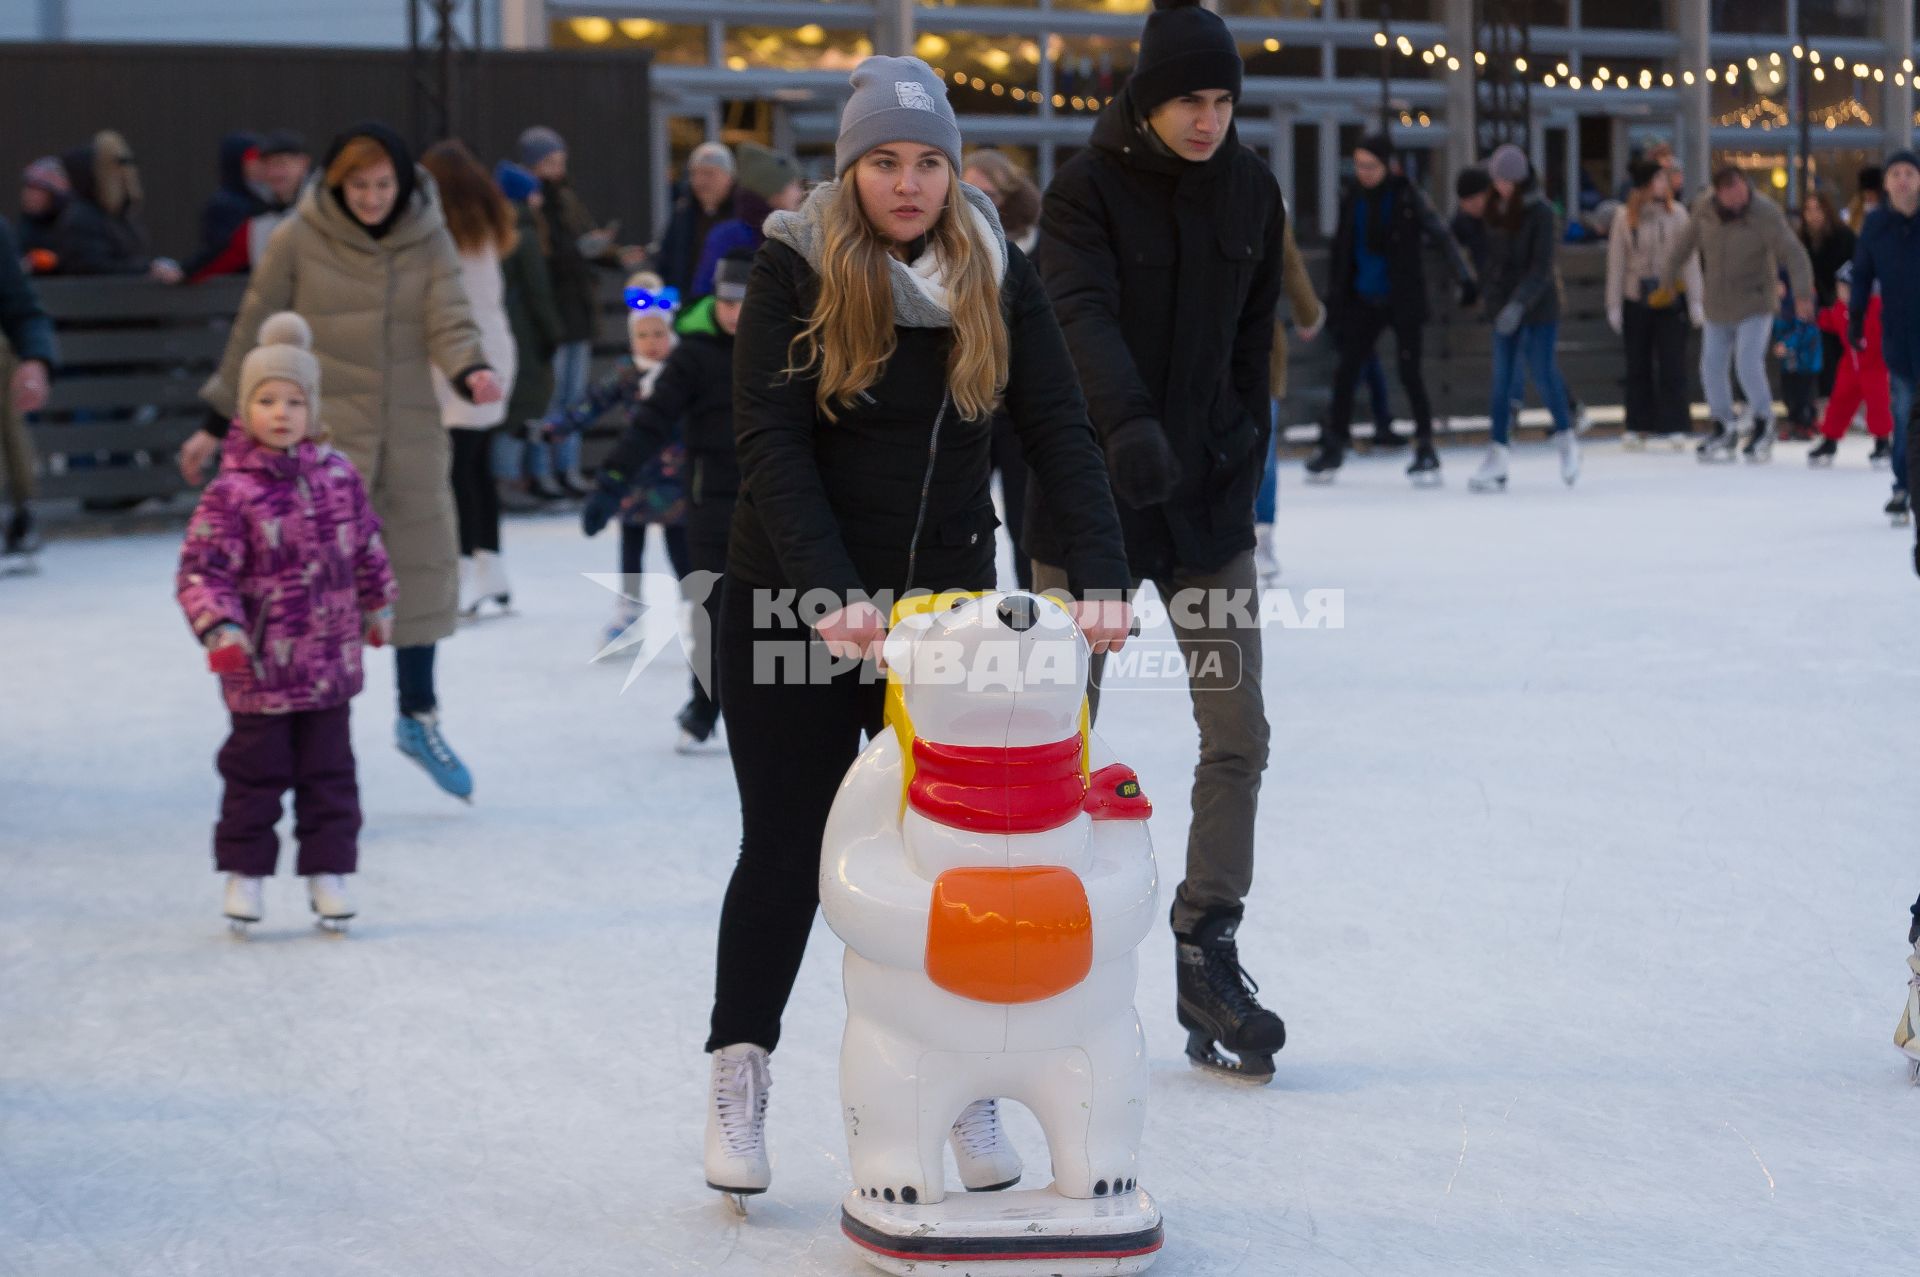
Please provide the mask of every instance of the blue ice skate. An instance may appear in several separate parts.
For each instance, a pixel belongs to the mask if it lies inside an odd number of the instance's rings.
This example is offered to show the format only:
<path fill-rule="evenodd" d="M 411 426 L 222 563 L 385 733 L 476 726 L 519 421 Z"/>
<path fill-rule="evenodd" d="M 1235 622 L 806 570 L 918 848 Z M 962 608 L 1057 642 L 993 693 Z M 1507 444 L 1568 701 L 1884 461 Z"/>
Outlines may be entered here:
<path fill-rule="evenodd" d="M 441 735 L 436 713 L 429 712 L 415 715 L 402 715 L 396 723 L 396 744 L 400 752 L 420 765 L 440 788 L 461 800 L 471 802 L 473 783 L 470 773 Z"/>

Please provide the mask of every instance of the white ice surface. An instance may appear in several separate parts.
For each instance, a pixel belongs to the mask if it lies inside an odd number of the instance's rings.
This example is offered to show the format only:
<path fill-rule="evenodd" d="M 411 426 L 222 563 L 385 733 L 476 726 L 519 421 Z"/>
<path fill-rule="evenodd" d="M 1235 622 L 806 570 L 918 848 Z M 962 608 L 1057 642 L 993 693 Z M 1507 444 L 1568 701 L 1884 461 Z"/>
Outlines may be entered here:
<path fill-rule="evenodd" d="M 1920 1166 L 1920 1102 L 1889 1039 L 1905 993 L 1905 911 L 1915 892 L 1914 682 L 1919 584 L 1856 438 L 1836 471 L 1808 473 L 1793 445 L 1770 467 L 1704 468 L 1690 457 L 1593 447 L 1580 488 L 1564 491 L 1542 446 L 1520 448 L 1511 493 L 1468 496 L 1472 452 L 1450 452 L 1442 491 L 1410 491 L 1395 459 L 1354 461 L 1330 490 L 1286 480 L 1280 533 L 1289 585 L 1347 590 L 1345 630 L 1269 632 L 1265 686 L 1275 731 L 1243 957 L 1291 1030 L 1274 1086 L 1248 1090 L 1189 1070 L 1172 1012 L 1170 939 L 1149 940 L 1139 998 L 1154 1064 L 1143 1181 L 1167 1213 L 1161 1274 L 1910 1272 Z M 521 616 L 468 628 L 441 650 L 445 728 L 478 776 L 475 807 L 447 801 L 391 749 L 391 658 L 380 656 L 355 718 L 367 823 L 353 935 L 334 941 L 313 932 L 295 878 L 270 883 L 268 919 L 250 944 L 226 936 L 207 848 L 225 715 L 171 598 L 173 535 L 54 543 L 40 577 L 0 581 L 0 1274 L 530 1275 L 862 1273 L 835 1225 L 847 1175 L 834 1079 L 841 1015 L 836 941 L 818 928 L 776 1054 L 770 1125 L 775 1185 L 741 1225 L 702 1184 L 699 1165 L 713 926 L 738 835 L 728 764 L 670 751 L 683 673 L 664 658 L 620 696 L 621 670 L 587 663 L 611 597 L 580 574 L 610 569 L 615 549 L 558 518 L 510 522 L 508 554 Z M 1181 698 L 1143 693 L 1107 701 L 1102 731 L 1144 777 L 1167 884 L 1180 876 L 1194 740 Z M 1036 1130 L 1023 1113 L 1015 1135 L 1043 1169 Z"/>

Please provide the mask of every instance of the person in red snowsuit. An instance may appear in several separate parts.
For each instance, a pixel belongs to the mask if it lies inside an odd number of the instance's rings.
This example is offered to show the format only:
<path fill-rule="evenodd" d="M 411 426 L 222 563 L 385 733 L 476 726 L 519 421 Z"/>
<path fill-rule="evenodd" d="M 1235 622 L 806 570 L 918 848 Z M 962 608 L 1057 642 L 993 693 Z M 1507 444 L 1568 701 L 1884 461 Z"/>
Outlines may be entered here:
<path fill-rule="evenodd" d="M 1817 327 L 1840 336 L 1843 344 L 1833 389 L 1819 428 L 1823 438 L 1808 455 L 1811 465 L 1830 461 L 1850 426 L 1857 410 L 1864 404 L 1869 432 L 1875 441 L 1873 457 L 1877 461 L 1888 455 L 1893 427 L 1888 368 L 1883 355 L 1880 297 L 1877 292 L 1870 298 L 1864 326 L 1865 346 L 1860 350 L 1846 343 L 1850 268 L 1842 267 L 1836 278 L 1838 300 L 1817 314 Z"/>

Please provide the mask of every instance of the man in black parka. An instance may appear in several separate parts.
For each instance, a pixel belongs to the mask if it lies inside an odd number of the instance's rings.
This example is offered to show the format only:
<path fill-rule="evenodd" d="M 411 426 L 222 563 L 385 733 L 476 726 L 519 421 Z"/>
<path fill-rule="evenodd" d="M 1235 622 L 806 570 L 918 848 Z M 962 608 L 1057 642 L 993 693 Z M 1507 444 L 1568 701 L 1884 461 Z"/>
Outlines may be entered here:
<path fill-rule="evenodd" d="M 1191 598 L 1196 612 L 1173 609 L 1200 738 L 1186 870 L 1171 911 L 1179 958 L 1179 1016 L 1196 1062 L 1268 1078 L 1285 1033 L 1279 1018 L 1256 1003 L 1233 942 L 1252 880 L 1257 794 L 1270 736 L 1262 698 L 1253 504 L 1270 431 L 1269 360 L 1282 277 L 1284 208 L 1277 182 L 1255 155 L 1240 145 L 1231 120 L 1243 70 L 1234 39 L 1222 19 L 1195 4 L 1155 0 L 1133 76 L 1097 119 L 1090 145 L 1063 167 L 1045 196 L 1036 260 L 1068 342 L 1118 500 L 1132 581 L 1152 580 L 1163 599 Z M 1076 511 L 1053 503 L 1037 478 L 1029 488 L 1026 542 L 1036 589 L 1065 588 L 1063 531 Z M 1237 1067 L 1220 1060 L 1216 1042 L 1241 1058 Z"/>

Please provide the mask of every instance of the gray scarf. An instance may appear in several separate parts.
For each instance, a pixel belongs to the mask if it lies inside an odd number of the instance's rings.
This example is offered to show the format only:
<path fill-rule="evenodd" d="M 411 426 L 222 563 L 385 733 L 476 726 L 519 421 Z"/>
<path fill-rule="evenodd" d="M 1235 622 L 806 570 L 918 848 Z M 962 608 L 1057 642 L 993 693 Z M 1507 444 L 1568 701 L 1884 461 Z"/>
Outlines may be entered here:
<path fill-rule="evenodd" d="M 912 328 L 949 328 L 953 322 L 947 305 L 942 265 L 931 250 L 911 265 L 889 256 L 895 326 Z M 827 210 L 838 197 L 839 181 L 816 186 L 799 211 L 774 213 L 764 222 L 764 235 L 797 251 L 817 273 L 821 270 Z M 1006 238 L 992 201 L 976 187 L 957 182 L 975 229 L 994 256 L 997 277 L 1004 278 L 1007 259 Z"/>

